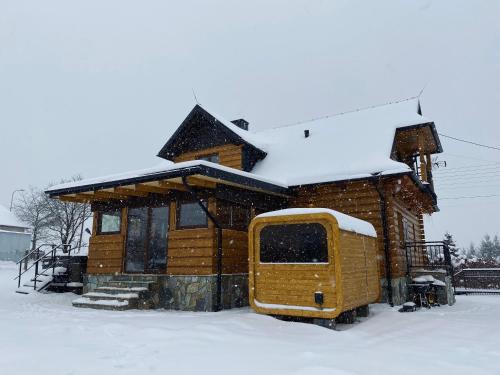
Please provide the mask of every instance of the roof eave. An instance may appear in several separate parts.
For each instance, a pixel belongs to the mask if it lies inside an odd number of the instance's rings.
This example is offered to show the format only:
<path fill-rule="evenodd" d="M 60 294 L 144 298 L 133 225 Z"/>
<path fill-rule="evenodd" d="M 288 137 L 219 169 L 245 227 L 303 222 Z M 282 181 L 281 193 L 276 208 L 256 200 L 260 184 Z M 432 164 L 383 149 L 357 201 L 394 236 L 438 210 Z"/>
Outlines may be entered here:
<path fill-rule="evenodd" d="M 133 177 L 78 186 L 44 191 L 51 197 L 56 197 L 61 195 L 76 194 L 84 192 L 123 186 L 160 180 L 197 175 L 202 175 L 217 180 L 228 182 L 274 194 L 287 196 L 290 195 L 288 188 L 273 184 L 269 182 L 259 180 L 204 165 L 195 165 L 197 166 L 186 167 L 140 176 Z"/>

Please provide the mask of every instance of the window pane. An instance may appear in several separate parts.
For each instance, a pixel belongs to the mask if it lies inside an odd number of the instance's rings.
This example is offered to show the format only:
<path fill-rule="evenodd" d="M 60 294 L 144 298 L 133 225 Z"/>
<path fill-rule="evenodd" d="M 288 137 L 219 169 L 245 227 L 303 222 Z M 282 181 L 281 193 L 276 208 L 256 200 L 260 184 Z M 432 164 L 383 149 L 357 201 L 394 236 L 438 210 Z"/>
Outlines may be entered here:
<path fill-rule="evenodd" d="M 232 229 L 243 230 L 247 230 L 250 220 L 250 208 L 234 203 L 222 200 L 217 200 L 217 217 L 222 227 Z"/>
<path fill-rule="evenodd" d="M 328 262 L 328 256 L 327 235 L 325 227 L 318 223 L 312 223 L 310 224 L 299 224 L 271 225 L 263 228 L 260 234 L 260 261 L 263 263 L 324 263 Z"/>
<path fill-rule="evenodd" d="M 126 249 L 126 272 L 143 272 L 145 267 L 144 262 L 144 257 L 146 244 L 147 234 L 148 212 L 148 208 L 130 208 L 128 211 L 127 238 Z"/>
<path fill-rule="evenodd" d="M 219 163 L 219 155 L 217 154 L 213 154 L 209 155 L 206 155 L 198 157 L 199 160 L 203 160 L 208 161 L 214 163 Z"/>
<path fill-rule="evenodd" d="M 151 270 L 163 270 L 166 268 L 167 252 L 167 239 L 168 233 L 169 211 L 168 205 L 163 207 L 156 207 L 151 209 L 151 216 L 150 231 L 148 255 L 148 268 Z"/>
<path fill-rule="evenodd" d="M 206 214 L 197 202 L 189 202 L 185 203 L 180 203 L 180 208 L 178 212 L 179 216 L 178 223 L 179 227 L 205 227 L 208 225 L 207 218 Z"/>
<path fill-rule="evenodd" d="M 111 211 L 105 212 L 100 213 L 100 226 L 98 232 L 101 233 L 113 233 L 120 232 L 121 220 L 121 213 L 120 209 L 115 211 Z"/>

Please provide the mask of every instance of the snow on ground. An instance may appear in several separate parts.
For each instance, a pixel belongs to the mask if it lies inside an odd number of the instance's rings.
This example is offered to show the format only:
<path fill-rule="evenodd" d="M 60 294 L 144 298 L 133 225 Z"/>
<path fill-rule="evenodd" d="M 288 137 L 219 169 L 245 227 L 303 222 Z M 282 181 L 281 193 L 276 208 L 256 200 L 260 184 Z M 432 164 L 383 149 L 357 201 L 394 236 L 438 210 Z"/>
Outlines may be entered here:
<path fill-rule="evenodd" d="M 2 375 L 47 374 L 196 374 L 317 374 L 398 374 L 500 374 L 500 296 L 459 296 L 457 304 L 413 313 L 400 313 L 386 305 L 373 305 L 371 316 L 363 322 L 334 331 L 312 325 L 279 321 L 273 318 L 256 314 L 247 308 L 214 313 L 199 313 L 164 311 L 131 311 L 121 312 L 78 309 L 71 306 L 71 301 L 77 297 L 72 294 L 38 294 L 22 295 L 14 293 L 16 269 L 14 263 L 0 262 L 0 367 Z"/>

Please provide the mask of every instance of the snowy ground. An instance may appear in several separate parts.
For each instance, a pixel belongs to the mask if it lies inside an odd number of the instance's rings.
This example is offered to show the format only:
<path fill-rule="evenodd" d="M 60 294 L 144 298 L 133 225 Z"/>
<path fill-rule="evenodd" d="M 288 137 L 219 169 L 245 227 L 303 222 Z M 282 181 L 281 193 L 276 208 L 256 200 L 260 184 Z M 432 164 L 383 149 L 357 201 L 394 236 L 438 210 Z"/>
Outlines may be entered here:
<path fill-rule="evenodd" d="M 215 313 L 195 313 L 160 311 L 113 312 L 81 309 L 71 307 L 72 294 L 45 294 L 22 295 L 14 293 L 15 283 L 12 279 L 16 271 L 13 263 L 0 262 L 0 371 L 1 375 L 48 374 L 217 374 L 370 374 L 454 374 L 500 374 L 500 296 L 459 296 L 457 304 L 414 313 L 400 313 L 386 305 L 374 305 L 372 315 L 366 321 L 350 326 L 343 326 L 341 331 L 332 331 L 312 325 L 284 322 L 254 313 L 247 308 Z"/>

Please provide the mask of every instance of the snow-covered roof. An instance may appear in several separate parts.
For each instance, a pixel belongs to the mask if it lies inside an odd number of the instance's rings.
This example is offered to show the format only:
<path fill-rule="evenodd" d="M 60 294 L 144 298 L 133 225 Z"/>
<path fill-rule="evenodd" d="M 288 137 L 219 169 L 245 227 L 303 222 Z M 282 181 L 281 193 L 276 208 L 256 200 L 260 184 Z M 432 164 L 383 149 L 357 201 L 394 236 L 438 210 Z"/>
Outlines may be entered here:
<path fill-rule="evenodd" d="M 396 129 L 432 122 L 417 113 L 417 101 L 405 101 L 398 103 L 337 115 L 295 125 L 269 129 L 256 133 L 260 139 L 267 139 L 265 147 L 267 156 L 256 164 L 252 172 L 264 176 L 269 176 L 285 181 L 289 186 L 370 177 L 373 173 L 392 174 L 411 172 L 410 168 L 404 163 L 390 159 Z M 309 130 L 309 138 L 304 135 L 304 130 Z"/>
<path fill-rule="evenodd" d="M 168 172 L 185 171 L 186 169 L 198 167 L 208 167 L 214 170 L 225 172 L 232 175 L 246 178 L 275 186 L 285 189 L 287 186 L 284 182 L 277 180 L 232 168 L 203 160 L 194 160 L 176 163 L 164 160 L 161 163 L 154 167 L 137 170 L 116 174 L 94 178 L 85 179 L 78 181 L 70 182 L 52 186 L 45 191 L 49 193 L 61 190 L 110 183 L 152 177 Z"/>
<path fill-rule="evenodd" d="M 266 152 L 268 147 L 267 147 L 269 143 L 264 136 L 263 136 L 258 132 L 254 132 L 242 129 L 226 119 L 224 117 L 208 108 L 208 107 L 204 105 L 198 104 L 199 108 L 200 107 L 221 123 L 224 126 L 229 130 L 237 135 L 246 142 Z"/>
<path fill-rule="evenodd" d="M 0 205 L 0 226 L 16 227 L 21 228 L 29 229 L 29 226 L 28 226 L 20 221 L 15 215 L 6 208 L 4 206 Z"/>
<path fill-rule="evenodd" d="M 356 218 L 331 209 L 321 208 L 290 208 L 288 209 L 278 210 L 265 213 L 258 215 L 257 218 L 272 217 L 295 215 L 302 215 L 317 214 L 321 213 L 331 215 L 336 219 L 340 229 L 372 237 L 377 237 L 377 235 L 373 225 L 368 222 Z"/>
<path fill-rule="evenodd" d="M 204 106 L 198 105 L 194 108 L 198 111 L 202 110 L 209 114 L 228 130 L 254 147 L 264 152 L 265 157 L 256 164 L 250 173 L 208 162 L 199 160 L 176 163 L 165 160 L 155 167 L 57 185 L 47 190 L 48 194 L 59 190 L 128 180 L 146 178 L 163 173 L 199 166 L 205 166 L 237 176 L 283 188 L 300 185 L 356 179 L 368 178 L 376 174 L 385 175 L 407 173 L 411 173 L 410 167 L 404 163 L 393 160 L 390 157 L 397 129 L 425 124 L 433 123 L 417 112 L 418 101 L 408 100 L 402 102 L 330 116 L 289 126 L 278 127 L 257 132 L 245 131 Z M 306 129 L 310 132 L 308 138 L 303 134 Z M 174 135 L 169 142 L 175 141 Z"/>

